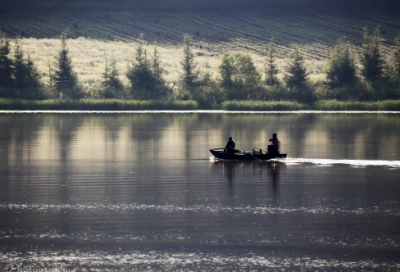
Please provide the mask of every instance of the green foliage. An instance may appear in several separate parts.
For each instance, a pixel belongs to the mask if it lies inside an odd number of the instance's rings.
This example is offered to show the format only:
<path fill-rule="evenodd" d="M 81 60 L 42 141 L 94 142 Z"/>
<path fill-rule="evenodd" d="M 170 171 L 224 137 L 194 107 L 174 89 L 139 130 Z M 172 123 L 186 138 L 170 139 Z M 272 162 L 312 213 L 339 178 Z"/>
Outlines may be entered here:
<path fill-rule="evenodd" d="M 332 110 L 336 111 L 341 110 L 361 110 L 378 111 L 376 110 L 399 111 L 400 109 L 400 100 L 387 100 L 372 102 L 346 102 L 335 100 L 323 100 L 315 103 L 314 105 L 314 109 L 319 110 Z"/>
<path fill-rule="evenodd" d="M 400 34 L 399 34 L 396 39 L 396 45 L 393 51 L 392 60 L 393 71 L 393 75 L 391 75 L 399 81 L 400 81 Z"/>
<path fill-rule="evenodd" d="M 68 29 L 62 33 L 60 37 L 61 45 L 61 49 L 58 56 L 57 61 L 57 66 L 55 70 L 53 75 L 54 79 L 55 87 L 57 91 L 62 91 L 63 95 L 69 98 L 73 98 L 79 95 L 79 91 L 77 83 L 77 76 L 75 72 L 73 72 L 73 67 L 70 59 L 68 55 L 67 43 L 68 37 Z"/>
<path fill-rule="evenodd" d="M 381 55 L 381 40 L 379 36 L 379 25 L 375 30 L 374 35 L 370 36 L 366 28 L 364 30 L 364 39 L 362 48 L 361 61 L 363 67 L 361 72 L 365 79 L 370 80 L 376 80 L 382 78 L 383 72 L 384 62 Z"/>
<path fill-rule="evenodd" d="M 161 63 L 159 54 L 157 50 L 157 45 L 155 45 L 154 48 L 152 59 L 152 69 L 153 75 L 155 79 L 158 83 L 163 83 L 163 75 L 165 71 L 164 70 L 161 66 Z"/>
<path fill-rule="evenodd" d="M 194 60 L 194 54 L 191 48 L 192 37 L 188 35 L 184 35 L 184 55 L 183 59 L 180 63 L 182 67 L 183 71 L 183 74 L 181 75 L 183 83 L 187 86 L 190 87 L 194 86 L 196 81 L 198 77 L 198 72 L 196 69 L 196 64 Z"/>
<path fill-rule="evenodd" d="M 286 73 L 284 77 L 284 81 L 288 90 L 288 98 L 293 99 L 297 101 L 312 103 L 313 99 L 312 89 L 310 87 L 307 83 L 307 72 L 305 66 L 304 57 L 302 56 L 299 48 L 295 48 L 289 57 L 289 62 L 286 67 Z"/>
<path fill-rule="evenodd" d="M 350 44 L 343 39 L 339 39 L 332 52 L 329 60 L 326 66 L 326 72 L 327 78 L 332 88 L 341 87 L 354 84 L 357 80 L 355 63 L 350 51 Z"/>
<path fill-rule="evenodd" d="M 136 53 L 135 60 L 128 69 L 128 71 L 126 75 L 130 81 L 131 85 L 131 92 L 132 96 L 136 99 L 144 100 L 158 98 L 156 99 L 161 99 L 167 95 L 167 89 L 162 79 L 162 75 L 163 71 L 160 64 L 158 54 L 155 48 L 153 58 L 152 64 L 147 56 L 147 52 L 144 47 L 144 43 L 143 34 L 141 34 L 136 49 Z"/>
<path fill-rule="evenodd" d="M 235 73 L 235 59 L 232 55 L 228 54 L 224 54 L 222 58 L 221 63 L 219 67 L 219 72 L 221 76 L 222 80 L 221 85 L 228 88 L 232 87 L 233 82 L 232 78 L 234 73 Z"/>
<path fill-rule="evenodd" d="M 27 99 L 36 99 L 43 98 L 41 91 L 42 85 L 41 87 L 40 79 L 41 77 L 37 69 L 34 65 L 30 58 L 26 59 L 23 58 L 23 52 L 20 45 L 18 37 L 16 40 L 16 47 L 14 55 L 14 62 L 13 60 L 14 71 L 13 75 L 14 81 L 14 96 L 18 98 Z"/>
<path fill-rule="evenodd" d="M 0 109 L 3 110 L 77 110 L 102 110 L 100 111 L 109 110 L 194 110 L 198 108 L 197 102 L 193 101 L 175 101 L 155 100 L 151 101 L 135 100 L 97 99 L 66 100 L 59 99 L 55 100 L 32 100 L 10 99 L 0 99 Z"/>
<path fill-rule="evenodd" d="M 271 86 L 273 86 L 279 84 L 278 80 L 277 75 L 279 71 L 275 62 L 276 47 L 273 41 L 274 40 L 272 40 L 269 45 L 269 50 L 266 61 L 265 66 L 265 77 L 266 77 L 265 81 L 266 85 Z"/>
<path fill-rule="evenodd" d="M 118 91 L 123 89 L 123 85 L 119 78 L 119 74 L 117 69 L 116 67 L 116 63 L 115 59 L 111 59 L 110 63 L 109 64 L 107 59 L 106 57 L 105 64 L 105 69 L 103 75 L 103 80 L 102 84 L 103 86 L 112 88 Z"/>
<path fill-rule="evenodd" d="M 247 110 L 256 111 L 282 111 L 301 110 L 305 110 L 310 109 L 310 106 L 305 104 L 301 104 L 297 102 L 287 101 L 261 101 L 247 100 L 245 101 L 226 101 L 222 103 L 221 108 L 224 110 L 236 110 L 243 111 Z"/>
<path fill-rule="evenodd" d="M 287 66 L 286 67 L 286 74 L 284 77 L 284 81 L 286 85 L 289 89 L 300 88 L 305 86 L 307 81 L 307 74 L 304 61 L 304 57 L 301 55 L 300 50 L 299 48 L 295 48 L 289 57 L 289 62 Z"/>
<path fill-rule="evenodd" d="M 8 89 L 13 87 L 13 77 L 12 79 L 13 72 L 13 68 L 12 61 L 9 57 L 10 49 L 10 45 L 9 40 L 6 35 L 6 34 L 0 31 L 0 88 L 4 88 L 0 94 L 0 95 L 4 97 L 8 97 L 10 94 L 7 93 Z"/>
<path fill-rule="evenodd" d="M 222 79 L 221 85 L 225 87 L 228 99 L 248 99 L 253 96 L 260 89 L 261 76 L 255 67 L 254 63 L 249 55 L 237 54 L 233 55 L 225 54 L 222 59 L 219 69 Z"/>

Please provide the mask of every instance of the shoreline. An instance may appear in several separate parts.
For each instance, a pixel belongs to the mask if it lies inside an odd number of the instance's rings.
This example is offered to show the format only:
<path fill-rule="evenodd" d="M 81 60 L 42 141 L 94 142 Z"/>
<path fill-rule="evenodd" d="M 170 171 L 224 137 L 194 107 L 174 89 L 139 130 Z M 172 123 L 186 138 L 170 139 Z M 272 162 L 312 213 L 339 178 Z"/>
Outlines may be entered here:
<path fill-rule="evenodd" d="M 0 114 L 165 114 L 163 113 L 172 114 L 239 114 L 400 114 L 400 111 L 379 111 L 381 110 L 373 111 L 351 110 L 336 110 L 338 111 L 330 110 L 325 111 L 321 110 L 299 110 L 277 111 L 253 111 L 219 110 L 130 110 L 126 111 L 112 110 L 0 110 Z"/>

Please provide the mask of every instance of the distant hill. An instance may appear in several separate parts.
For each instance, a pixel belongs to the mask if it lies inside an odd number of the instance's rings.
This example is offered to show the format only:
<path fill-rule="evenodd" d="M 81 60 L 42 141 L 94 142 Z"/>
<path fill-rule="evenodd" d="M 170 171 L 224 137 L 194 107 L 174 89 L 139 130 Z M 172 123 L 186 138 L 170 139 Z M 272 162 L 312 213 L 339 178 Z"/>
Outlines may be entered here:
<path fill-rule="evenodd" d="M 55 11 L 108 11 L 135 10 L 139 9 L 146 10 L 171 11 L 184 10 L 189 10 L 226 11 L 249 10 L 253 9 L 260 10 L 292 11 L 297 12 L 300 10 L 320 10 L 348 12 L 366 10 L 387 9 L 394 10 L 400 8 L 400 1 L 396 0 L 145 0 L 66 0 L 2 0 L 0 3 L 0 12 L 8 12 L 12 11 L 17 12 L 27 12 L 31 13 Z"/>
<path fill-rule="evenodd" d="M 301 45 L 303 51 L 309 59 L 326 59 L 329 55 L 338 38 L 345 37 L 352 43 L 355 49 L 359 51 L 365 26 L 371 32 L 380 24 L 383 41 L 383 52 L 387 52 L 394 43 L 394 39 L 400 32 L 400 12 L 386 12 L 356 13 L 350 16 L 346 15 L 334 15 L 315 13 L 307 14 L 275 15 L 265 12 L 248 12 L 216 13 L 210 12 L 204 13 L 182 12 L 127 11 L 123 12 L 62 12 L 38 15 L 22 14 L 11 14 L 4 16 L 0 16 L 0 30 L 5 31 L 11 38 L 19 33 L 22 37 L 43 38 L 58 38 L 61 32 L 68 27 L 72 38 L 84 37 L 104 41 L 117 41 L 130 42 L 136 40 L 141 32 L 149 43 L 157 42 L 160 46 L 171 46 L 180 45 L 184 34 L 191 34 L 194 39 L 194 46 L 204 51 L 213 52 L 238 51 L 255 53 L 261 55 L 265 54 L 269 41 L 273 37 L 278 47 L 280 56 L 284 59 L 295 43 Z"/>

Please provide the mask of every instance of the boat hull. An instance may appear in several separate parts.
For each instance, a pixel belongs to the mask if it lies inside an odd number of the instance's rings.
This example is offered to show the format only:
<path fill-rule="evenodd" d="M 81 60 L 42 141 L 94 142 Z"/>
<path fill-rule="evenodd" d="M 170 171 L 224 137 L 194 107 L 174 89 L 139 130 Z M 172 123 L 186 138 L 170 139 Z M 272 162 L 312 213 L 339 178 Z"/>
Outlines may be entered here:
<path fill-rule="evenodd" d="M 213 149 L 210 149 L 210 151 L 213 156 L 218 159 L 229 160 L 268 160 L 276 158 L 286 158 L 287 154 L 281 154 L 279 153 L 275 154 L 258 152 L 253 151 L 252 153 L 243 151 L 235 150 L 235 153 L 230 153 L 226 152 L 225 153 L 223 148 L 217 148 Z"/>

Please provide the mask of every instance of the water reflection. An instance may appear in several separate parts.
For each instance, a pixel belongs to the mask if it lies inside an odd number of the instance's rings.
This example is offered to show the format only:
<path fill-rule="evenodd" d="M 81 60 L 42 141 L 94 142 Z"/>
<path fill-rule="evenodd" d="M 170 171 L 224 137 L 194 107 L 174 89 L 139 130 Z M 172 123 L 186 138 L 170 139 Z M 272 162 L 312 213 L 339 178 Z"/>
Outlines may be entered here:
<path fill-rule="evenodd" d="M 399 170 L 395 165 L 388 171 L 383 160 L 398 160 L 400 147 L 399 117 L 386 115 L 319 115 L 299 114 L 261 115 L 197 114 L 147 114 L 117 115 L 0 115 L 0 239 L 6 256 L 18 256 L 11 249 L 31 252 L 37 246 L 47 249 L 35 257 L 54 261 L 53 256 L 74 256 L 77 268 L 81 264 L 90 265 L 83 256 L 97 256 L 95 251 L 101 248 L 107 257 L 111 251 L 129 255 L 131 250 L 137 250 L 136 254 L 150 258 L 146 251 L 151 252 L 155 262 L 165 257 L 164 262 L 168 264 L 171 255 L 178 263 L 173 267 L 178 269 L 194 251 L 203 256 L 230 256 L 238 259 L 259 252 L 256 258 L 249 257 L 256 270 L 268 270 L 259 257 L 273 251 L 271 263 L 277 254 L 281 260 L 287 260 L 289 251 L 294 260 L 300 256 L 324 260 L 333 256 L 339 261 L 346 261 L 343 252 L 360 264 L 365 257 L 397 260 L 400 253 L 398 229 L 399 221 Z M 209 148 L 223 146 L 228 136 L 233 136 L 239 148 L 249 150 L 254 146 L 265 147 L 272 132 L 278 133 L 283 149 L 291 157 L 284 162 L 275 161 L 261 162 L 210 161 Z M 344 159 L 378 160 L 380 164 L 360 164 L 358 168 L 348 166 Z M 72 248 L 79 253 L 65 253 Z M 317 166 L 318 162 L 332 166 Z"/>

